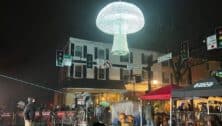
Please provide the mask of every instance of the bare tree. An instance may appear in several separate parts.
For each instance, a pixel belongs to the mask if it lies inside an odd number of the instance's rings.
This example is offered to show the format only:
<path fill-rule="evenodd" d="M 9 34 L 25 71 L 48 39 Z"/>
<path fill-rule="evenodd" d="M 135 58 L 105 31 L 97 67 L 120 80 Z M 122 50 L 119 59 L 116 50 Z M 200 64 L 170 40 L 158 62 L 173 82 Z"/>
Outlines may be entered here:
<path fill-rule="evenodd" d="M 182 83 L 182 79 L 185 74 L 189 68 L 185 59 L 184 61 L 181 57 L 182 56 L 178 56 L 170 60 L 170 65 L 173 71 L 174 78 L 176 82 L 176 83 L 178 86 L 181 81 Z"/>

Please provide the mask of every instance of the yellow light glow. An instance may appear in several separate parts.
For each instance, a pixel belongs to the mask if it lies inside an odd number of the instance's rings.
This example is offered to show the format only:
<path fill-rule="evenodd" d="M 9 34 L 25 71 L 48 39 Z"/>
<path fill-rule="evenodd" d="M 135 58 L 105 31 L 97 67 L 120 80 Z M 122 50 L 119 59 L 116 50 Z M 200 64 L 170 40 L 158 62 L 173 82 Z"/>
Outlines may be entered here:
<path fill-rule="evenodd" d="M 158 80 L 152 80 L 152 84 L 158 84 Z"/>

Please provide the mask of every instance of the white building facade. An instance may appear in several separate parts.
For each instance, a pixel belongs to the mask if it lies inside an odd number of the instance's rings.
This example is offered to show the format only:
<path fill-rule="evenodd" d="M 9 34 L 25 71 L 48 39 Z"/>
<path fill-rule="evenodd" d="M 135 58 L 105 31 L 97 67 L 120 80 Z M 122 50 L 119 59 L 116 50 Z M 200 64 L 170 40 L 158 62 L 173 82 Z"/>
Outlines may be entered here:
<path fill-rule="evenodd" d="M 69 105 L 73 103 L 73 94 L 81 92 L 87 92 L 91 93 L 94 97 L 94 102 L 99 103 L 105 100 L 111 103 L 121 101 L 122 98 L 130 96 L 126 93 L 135 92 L 139 93 L 131 96 L 133 97 L 138 96 L 145 93 L 148 89 L 148 79 L 147 63 L 150 56 L 152 56 L 154 62 L 160 55 L 160 53 L 154 51 L 150 51 L 139 49 L 131 48 L 129 49 L 130 53 L 125 56 L 116 56 L 111 54 L 112 44 L 90 41 L 71 37 L 69 40 L 65 53 L 72 56 L 72 65 L 69 67 L 65 67 L 61 68 L 60 81 L 60 89 L 65 92 L 65 95 L 60 95 L 56 94 L 54 99 L 55 105 L 60 103 L 64 104 Z M 156 63 L 151 67 L 152 75 L 152 80 L 158 80 L 158 86 L 162 86 L 162 81 L 163 77 L 162 70 L 162 65 Z M 155 85 L 151 84 L 151 89 L 155 89 L 157 87 Z"/>
<path fill-rule="evenodd" d="M 141 80 L 146 80 L 147 78 L 147 71 L 146 69 L 147 65 L 148 57 L 152 55 L 153 56 L 153 60 L 156 60 L 159 55 L 159 53 L 157 52 L 131 48 L 129 49 L 130 53 L 128 55 L 124 56 L 115 56 L 111 54 L 111 50 L 112 46 L 113 45 L 99 42 L 95 42 L 71 37 L 69 40 L 69 45 L 68 52 L 72 57 L 72 66 L 68 68 L 67 76 L 71 78 L 78 79 L 82 79 L 87 78 L 85 79 L 107 80 L 123 80 L 128 81 L 132 80 L 132 76 L 139 76 Z M 155 69 L 159 70 L 158 69 L 158 67 L 156 68 L 152 68 L 153 74 L 153 78 L 160 79 L 156 73 Z M 107 61 L 111 64 L 109 67 L 104 67 L 104 62 L 108 62 Z M 90 64 L 92 65 L 87 65 L 87 62 Z M 154 76 L 157 75 L 157 77 Z"/>

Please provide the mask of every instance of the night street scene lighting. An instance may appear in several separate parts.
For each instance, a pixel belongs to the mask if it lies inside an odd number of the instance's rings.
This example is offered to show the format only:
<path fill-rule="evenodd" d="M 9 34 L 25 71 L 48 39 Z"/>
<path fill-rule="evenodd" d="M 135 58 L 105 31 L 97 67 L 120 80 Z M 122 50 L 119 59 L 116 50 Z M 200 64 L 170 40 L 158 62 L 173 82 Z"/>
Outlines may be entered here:
<path fill-rule="evenodd" d="M 112 126 L 208 126 L 222 126 L 222 21 L 221 10 L 222 0 L 94 0 L 71 0 L 45 1 L 22 0 L 16 1 L 2 0 L 1 28 L 0 47 L 0 126 L 34 126 L 55 126 L 95 126 L 99 125 Z"/>
<path fill-rule="evenodd" d="M 143 14 L 141 10 L 135 5 L 131 3 L 120 1 L 116 2 L 113 2 L 105 6 L 99 13 L 96 20 L 96 24 L 99 29 L 104 32 L 108 34 L 114 35 L 113 42 L 112 51 L 110 52 L 114 55 L 127 55 L 129 52 L 127 40 L 127 34 L 131 34 L 136 32 L 142 29 L 145 23 Z"/>

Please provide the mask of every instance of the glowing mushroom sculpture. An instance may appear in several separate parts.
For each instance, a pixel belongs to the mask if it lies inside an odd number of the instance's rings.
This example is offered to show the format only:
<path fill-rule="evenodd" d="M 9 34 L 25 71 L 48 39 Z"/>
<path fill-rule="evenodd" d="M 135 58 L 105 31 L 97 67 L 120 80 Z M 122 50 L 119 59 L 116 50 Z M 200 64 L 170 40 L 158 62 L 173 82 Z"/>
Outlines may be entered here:
<path fill-rule="evenodd" d="M 118 2 L 113 2 L 105 6 L 99 13 L 96 20 L 96 24 L 99 29 L 104 32 L 108 34 L 114 35 L 113 44 L 111 52 L 114 55 L 125 55 L 129 53 L 128 45 L 127 40 L 127 34 L 135 33 L 136 32 L 142 29 L 145 23 L 143 14 L 141 10 L 135 5 L 131 3 L 120 1 L 116 1 Z"/>

